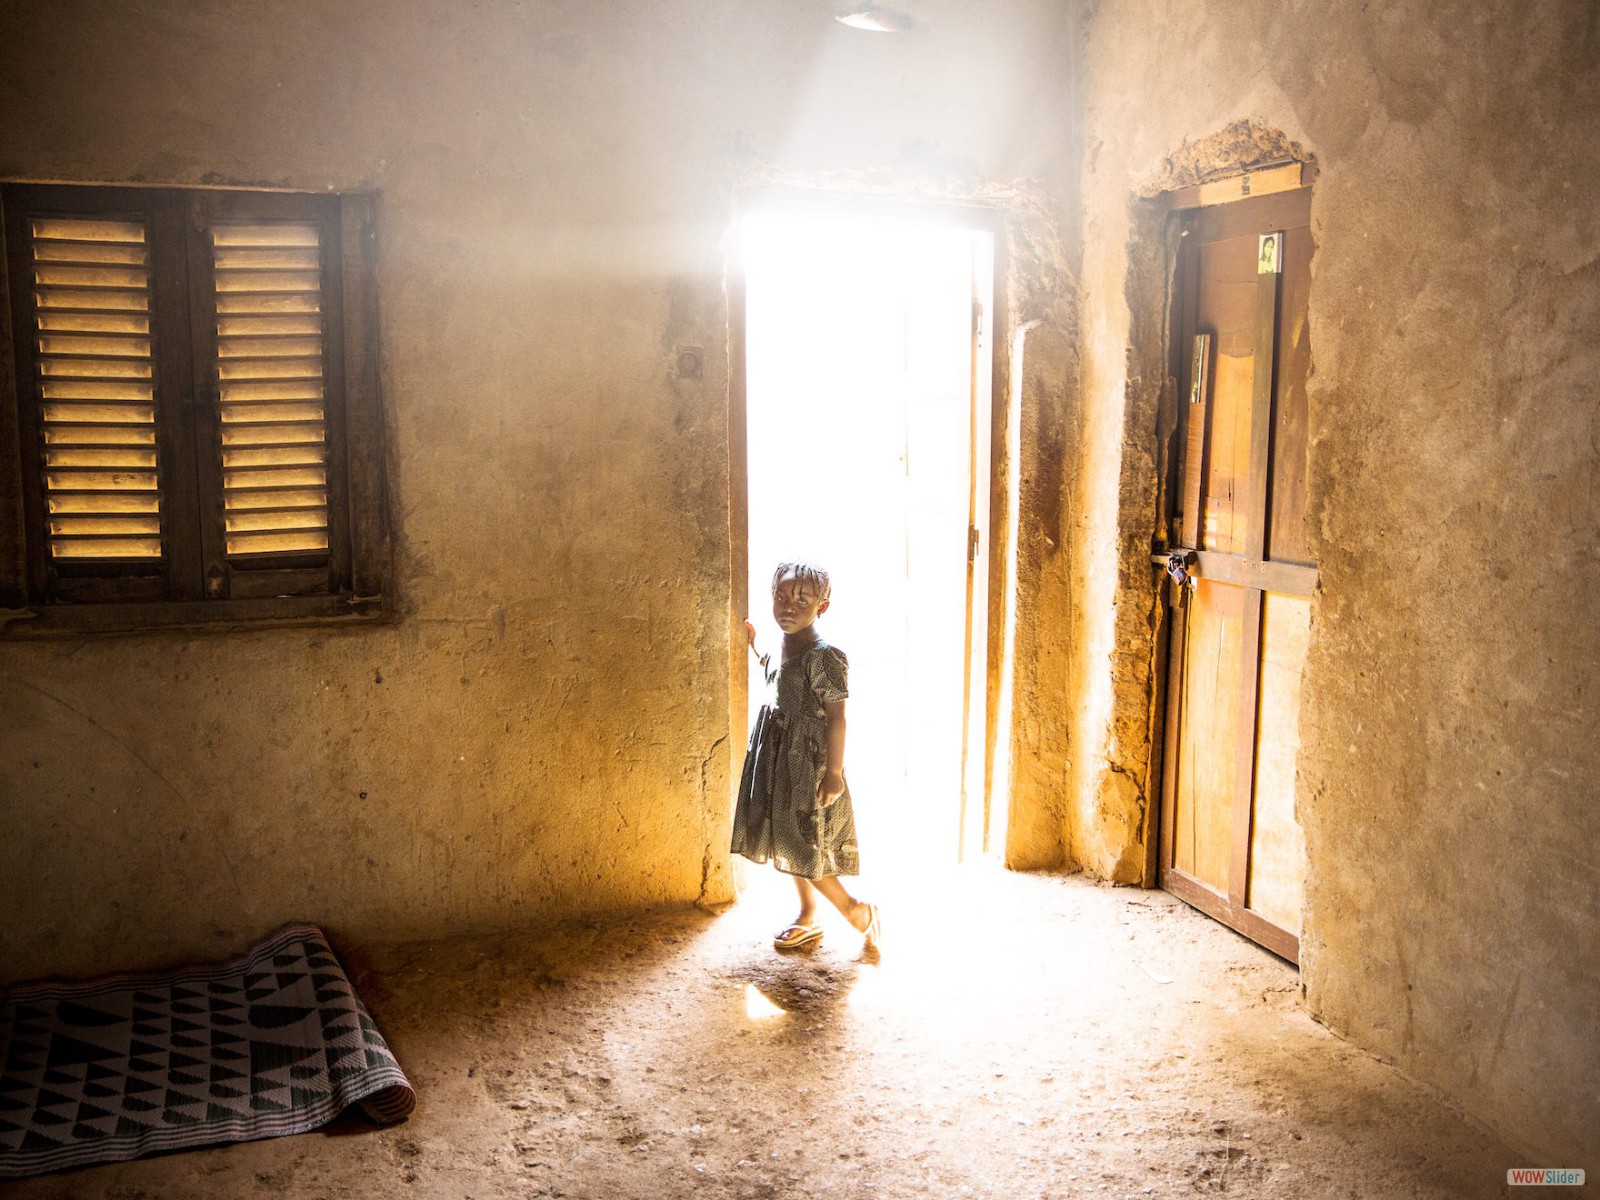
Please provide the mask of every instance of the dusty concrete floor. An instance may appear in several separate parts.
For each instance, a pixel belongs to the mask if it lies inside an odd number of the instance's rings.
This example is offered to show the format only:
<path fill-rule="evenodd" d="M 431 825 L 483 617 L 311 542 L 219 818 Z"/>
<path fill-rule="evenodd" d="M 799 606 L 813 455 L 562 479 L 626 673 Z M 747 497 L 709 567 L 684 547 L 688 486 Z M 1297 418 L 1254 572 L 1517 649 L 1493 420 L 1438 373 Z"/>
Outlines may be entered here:
<path fill-rule="evenodd" d="M 166 1156 L 22 1182 L 6 1191 L 19 1199 L 145 1200 L 226 1197 L 795 1197 L 1155 1197 L 1216 1193 L 1250 1197 L 1477 1197 L 1505 1195 L 1507 1166 L 1528 1164 L 1399 1073 L 1336 1038 L 1303 1014 L 1294 970 L 1165 894 L 1106 888 L 1076 879 L 968 870 L 917 893 L 887 890 L 886 947 L 878 963 L 863 960 L 860 939 L 836 919 L 816 952 L 778 957 L 766 940 L 786 916 L 792 890 L 762 875 L 738 907 L 717 919 L 693 910 L 571 925 L 518 937 L 413 945 L 364 954 L 336 943 L 419 1092 L 419 1110 L 402 1126 L 376 1130 L 349 1119 L 328 1132 Z"/>

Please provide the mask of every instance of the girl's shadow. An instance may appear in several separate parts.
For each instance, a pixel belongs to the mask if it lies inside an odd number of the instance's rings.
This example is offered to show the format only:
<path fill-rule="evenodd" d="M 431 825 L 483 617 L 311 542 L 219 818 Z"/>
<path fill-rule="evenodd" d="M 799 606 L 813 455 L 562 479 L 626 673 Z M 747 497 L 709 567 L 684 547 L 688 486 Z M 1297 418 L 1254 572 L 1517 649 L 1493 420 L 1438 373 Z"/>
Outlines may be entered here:
<path fill-rule="evenodd" d="M 878 961 L 877 949 L 858 949 L 852 958 L 844 949 L 832 950 L 824 943 L 781 952 L 768 948 L 753 953 L 732 965 L 727 975 L 730 979 L 758 992 L 761 998 L 780 1010 L 820 1021 L 830 1021 L 846 1007 L 851 993 L 860 981 L 862 967 L 875 967 Z"/>

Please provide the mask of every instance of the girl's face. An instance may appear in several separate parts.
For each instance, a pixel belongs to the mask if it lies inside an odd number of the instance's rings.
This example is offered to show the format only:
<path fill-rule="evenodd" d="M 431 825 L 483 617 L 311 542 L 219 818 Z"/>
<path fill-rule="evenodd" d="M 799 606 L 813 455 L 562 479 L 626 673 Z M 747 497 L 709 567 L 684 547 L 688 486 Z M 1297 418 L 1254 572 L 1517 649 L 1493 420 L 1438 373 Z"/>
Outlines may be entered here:
<path fill-rule="evenodd" d="M 773 590 L 773 616 L 785 635 L 791 635 L 809 629 L 815 621 L 829 606 L 829 600 L 822 597 L 814 584 L 809 581 L 797 579 L 792 570 L 779 579 Z"/>

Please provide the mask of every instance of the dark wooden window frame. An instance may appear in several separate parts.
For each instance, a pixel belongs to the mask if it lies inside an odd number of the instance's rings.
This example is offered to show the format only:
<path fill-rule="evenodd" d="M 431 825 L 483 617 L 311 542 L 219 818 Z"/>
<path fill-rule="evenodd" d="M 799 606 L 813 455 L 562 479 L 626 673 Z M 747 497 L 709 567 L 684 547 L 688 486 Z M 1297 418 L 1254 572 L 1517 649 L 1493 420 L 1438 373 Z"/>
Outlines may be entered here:
<path fill-rule="evenodd" d="M 364 193 L 326 194 L 60 184 L 6 184 L 0 187 L 0 258 L 8 265 L 0 280 L 0 483 L 0 637 L 251 623 L 370 622 L 389 612 L 390 563 L 382 415 L 377 381 L 374 198 Z M 26 221 L 38 216 L 135 216 L 150 228 L 159 465 L 172 512 L 162 520 L 167 552 L 161 574 L 102 562 L 87 566 L 50 560 L 42 501 L 39 411 L 34 386 L 34 332 Z M 220 541 L 221 469 L 217 441 L 210 256 L 203 236 L 213 220 L 289 220 L 313 222 L 321 229 L 329 547 L 326 563 L 309 568 L 291 558 L 229 564 Z"/>

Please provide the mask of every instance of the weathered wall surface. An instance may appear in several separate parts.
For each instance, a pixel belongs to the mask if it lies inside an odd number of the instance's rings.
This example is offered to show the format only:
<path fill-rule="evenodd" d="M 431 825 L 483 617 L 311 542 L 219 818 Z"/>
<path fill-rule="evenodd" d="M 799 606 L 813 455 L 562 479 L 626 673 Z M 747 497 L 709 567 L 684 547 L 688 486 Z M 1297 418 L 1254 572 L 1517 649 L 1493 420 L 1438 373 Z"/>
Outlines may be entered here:
<path fill-rule="evenodd" d="M 729 536 L 723 247 L 735 185 L 744 177 L 838 173 L 885 190 L 968 196 L 1030 178 L 1031 194 L 1065 197 L 1071 177 L 1067 18 L 1045 0 L 1009 6 L 1003 23 L 954 0 L 918 6 L 919 28 L 894 38 L 845 30 L 818 0 L 432 3 L 172 2 L 130 8 L 89 3 L 0 6 L 0 178 L 369 189 L 379 193 L 383 375 L 398 542 L 399 620 L 383 629 L 188 633 L 0 645 L 0 913 L 0 977 L 93 970 L 216 953 L 291 917 L 317 920 L 350 938 L 375 939 L 508 925 L 566 912 L 727 897 L 728 739 Z M 704 379 L 675 379 L 674 349 L 704 347 Z"/>
<path fill-rule="evenodd" d="M 1042 317 L 1023 330 L 1012 349 L 1018 445 L 1018 508 L 1014 540 L 1019 597 L 1011 630 L 1009 690 L 1009 765 L 992 790 L 1010 801 L 1003 860 L 1015 870 L 1068 866 L 1064 803 L 1069 760 L 1068 688 L 1073 652 L 1068 556 L 1063 535 L 1068 468 L 1073 461 L 1075 406 L 1070 395 L 1074 349 L 1070 327 Z"/>
<path fill-rule="evenodd" d="M 1143 563 L 1153 489 L 1147 404 L 1151 314 L 1130 311 L 1129 266 L 1145 245 L 1133 197 L 1184 149 L 1245 118 L 1278 131 L 1315 157 L 1309 530 L 1322 568 L 1301 717 L 1298 805 L 1310 862 L 1302 954 L 1308 1002 L 1321 1019 L 1436 1085 L 1543 1161 L 1579 1159 L 1600 1143 L 1600 896 L 1593 847 L 1600 842 L 1600 741 L 1593 736 L 1600 674 L 1600 569 L 1597 565 L 1600 331 L 1600 31 L 1595 6 L 1575 1 L 1461 6 L 1405 0 L 1380 5 L 1124 0 L 1098 5 L 1084 48 L 1084 299 L 1081 312 L 1088 518 L 1073 534 L 1087 608 L 1102 624 L 1087 631 L 1085 692 L 1103 694 L 1107 728 L 1144 727 L 1133 665 L 1148 656 L 1150 589 Z M 1117 848 L 1104 779 L 1138 760 L 1110 736 L 1105 760 L 1074 777 L 1075 842 Z"/>
<path fill-rule="evenodd" d="M 1010 556 L 1015 585 L 1008 648 L 1010 671 L 1001 683 L 1010 694 L 994 706 L 1009 722 L 1006 766 L 992 789 L 999 803 L 1010 806 L 1004 832 L 1004 862 L 1014 869 L 1070 867 L 1063 807 L 1070 760 L 1069 681 L 1075 646 L 1067 537 L 1068 500 L 1081 419 L 1072 386 L 1076 363 L 1075 311 L 1078 238 L 1075 212 L 1062 222 L 1037 203 L 1010 221 L 1009 278 L 1014 336 L 996 339 L 995 353 L 1007 362 L 1007 436 L 1015 445 L 1003 457 L 1015 483 L 1008 479 L 1001 490 L 1015 489 L 1015 514 L 1006 509 L 1003 520 L 1014 528 L 1009 543 L 997 536 L 993 544 Z M 1076 146 L 1076 122 L 1057 151 L 1070 154 Z M 1006 597 L 994 595 L 990 610 L 1004 621 Z"/>

